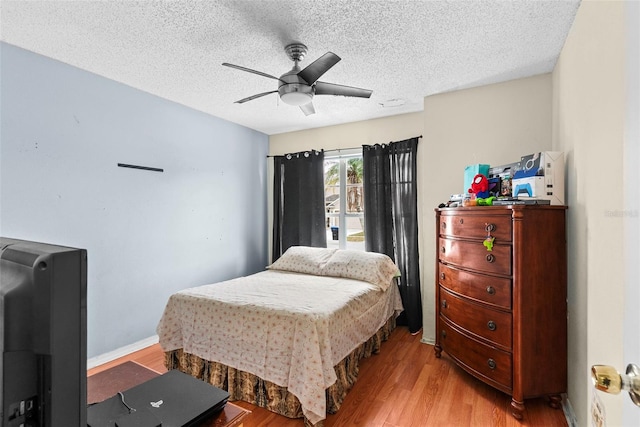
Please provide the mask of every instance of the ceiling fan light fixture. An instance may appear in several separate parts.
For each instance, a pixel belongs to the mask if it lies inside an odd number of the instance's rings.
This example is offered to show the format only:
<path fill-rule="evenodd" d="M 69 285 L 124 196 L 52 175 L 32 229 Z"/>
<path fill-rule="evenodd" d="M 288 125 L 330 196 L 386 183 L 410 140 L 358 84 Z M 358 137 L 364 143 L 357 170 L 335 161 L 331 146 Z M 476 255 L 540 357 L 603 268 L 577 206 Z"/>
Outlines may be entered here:
<path fill-rule="evenodd" d="M 289 92 L 280 95 L 281 100 L 287 104 L 294 106 L 299 106 L 304 105 L 312 101 L 313 96 L 312 93 L 302 92 Z"/>

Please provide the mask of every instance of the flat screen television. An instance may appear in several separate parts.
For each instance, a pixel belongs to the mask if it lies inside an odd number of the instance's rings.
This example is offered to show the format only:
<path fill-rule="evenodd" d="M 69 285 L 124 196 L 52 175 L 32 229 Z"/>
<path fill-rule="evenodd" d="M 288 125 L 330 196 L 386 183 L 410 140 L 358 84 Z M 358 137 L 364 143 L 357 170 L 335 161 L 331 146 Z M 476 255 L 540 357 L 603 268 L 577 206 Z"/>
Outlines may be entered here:
<path fill-rule="evenodd" d="M 2 427 L 68 427 L 86 426 L 86 321 L 87 255 L 86 250 L 0 237 L 0 351 L 2 355 L 0 370 L 0 417 Z"/>

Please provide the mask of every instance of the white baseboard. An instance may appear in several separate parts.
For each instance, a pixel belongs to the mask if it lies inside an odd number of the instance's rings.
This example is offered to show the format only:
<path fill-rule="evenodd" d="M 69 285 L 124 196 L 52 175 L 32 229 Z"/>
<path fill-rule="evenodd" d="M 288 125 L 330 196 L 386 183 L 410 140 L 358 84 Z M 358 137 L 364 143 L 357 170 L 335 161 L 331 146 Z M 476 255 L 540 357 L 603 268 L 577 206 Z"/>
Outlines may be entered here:
<path fill-rule="evenodd" d="M 431 345 L 435 345 L 435 339 L 427 338 L 423 336 L 420 341 L 423 343 Z"/>
<path fill-rule="evenodd" d="M 577 419 L 571 404 L 566 393 L 564 395 L 563 393 L 562 409 L 565 415 L 567 422 L 568 427 L 578 427 Z"/>
<path fill-rule="evenodd" d="M 87 370 L 124 356 L 131 353 L 142 349 L 158 343 L 159 339 L 158 334 L 150 337 L 106 353 L 93 357 L 87 360 Z"/>

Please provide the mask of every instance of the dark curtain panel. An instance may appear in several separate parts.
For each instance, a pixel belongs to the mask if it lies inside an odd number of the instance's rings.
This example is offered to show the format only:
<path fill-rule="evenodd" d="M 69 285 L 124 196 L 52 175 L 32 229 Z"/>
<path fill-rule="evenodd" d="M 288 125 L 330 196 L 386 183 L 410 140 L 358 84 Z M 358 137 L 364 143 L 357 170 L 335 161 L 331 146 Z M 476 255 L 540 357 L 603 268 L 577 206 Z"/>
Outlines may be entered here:
<path fill-rule="evenodd" d="M 393 258 L 400 270 L 399 288 L 405 310 L 398 319 L 398 323 L 407 325 L 411 333 L 418 332 L 422 327 L 422 312 L 419 270 L 416 160 L 418 137 L 403 141 L 393 142 L 386 146 L 363 146 L 363 171 L 365 207 L 365 238 L 367 250 L 384 253 Z"/>
<path fill-rule="evenodd" d="M 365 251 L 383 253 L 395 260 L 393 223 L 391 197 L 391 184 L 389 154 L 388 146 L 375 145 L 363 147 L 363 183 L 365 216 L 364 220 L 365 242 Z"/>
<path fill-rule="evenodd" d="M 422 327 L 422 312 L 419 271 L 418 230 L 416 160 L 418 137 L 407 140 L 389 144 L 389 155 L 391 167 L 391 200 L 394 222 L 394 234 L 396 261 L 401 272 L 400 285 L 400 292 L 402 296 L 406 321 L 411 333 L 419 331 Z"/>
<path fill-rule="evenodd" d="M 274 178 L 273 201 L 273 223 L 272 256 L 272 262 L 275 262 L 281 255 L 284 251 L 282 249 L 282 224 L 283 202 L 282 192 L 283 182 L 283 162 L 285 158 L 284 156 L 273 156 L 274 166 Z"/>
<path fill-rule="evenodd" d="M 274 157 L 274 211 L 273 244 L 272 261 L 277 260 L 289 247 L 301 245 L 319 247 L 326 247 L 326 239 L 324 189 L 324 152 L 316 150 Z"/>

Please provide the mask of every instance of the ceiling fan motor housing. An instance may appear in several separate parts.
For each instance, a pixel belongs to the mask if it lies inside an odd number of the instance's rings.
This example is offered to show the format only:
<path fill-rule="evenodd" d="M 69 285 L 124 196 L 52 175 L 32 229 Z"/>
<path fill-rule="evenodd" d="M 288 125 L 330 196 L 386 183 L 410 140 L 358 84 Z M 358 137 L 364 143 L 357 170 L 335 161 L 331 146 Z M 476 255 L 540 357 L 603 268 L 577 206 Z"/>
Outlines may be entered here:
<path fill-rule="evenodd" d="M 300 77 L 297 74 L 300 70 L 296 63 L 292 70 L 280 76 L 280 84 L 278 90 L 279 95 L 282 101 L 290 105 L 299 106 L 304 105 L 312 101 L 314 94 L 313 86 L 310 85 Z"/>

